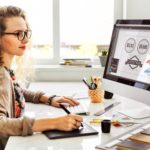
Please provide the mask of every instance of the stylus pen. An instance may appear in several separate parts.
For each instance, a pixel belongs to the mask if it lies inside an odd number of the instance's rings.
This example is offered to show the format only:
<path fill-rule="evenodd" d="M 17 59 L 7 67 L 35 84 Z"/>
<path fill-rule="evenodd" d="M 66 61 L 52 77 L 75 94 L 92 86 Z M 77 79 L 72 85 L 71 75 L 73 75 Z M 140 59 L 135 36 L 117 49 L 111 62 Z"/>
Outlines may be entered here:
<path fill-rule="evenodd" d="M 62 104 L 59 104 L 62 109 L 68 114 L 71 114 L 69 110 Z M 81 127 L 83 127 L 83 124 L 81 122 Z"/>

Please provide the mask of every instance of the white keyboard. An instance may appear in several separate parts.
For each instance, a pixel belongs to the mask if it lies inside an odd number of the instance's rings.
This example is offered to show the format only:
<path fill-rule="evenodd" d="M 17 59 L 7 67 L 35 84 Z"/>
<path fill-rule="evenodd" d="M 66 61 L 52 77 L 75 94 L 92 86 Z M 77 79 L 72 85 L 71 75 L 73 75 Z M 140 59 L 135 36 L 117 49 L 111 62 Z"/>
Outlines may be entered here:
<path fill-rule="evenodd" d="M 81 115 L 88 115 L 89 113 L 87 109 L 87 105 L 83 104 L 85 105 L 81 104 L 77 106 L 68 106 L 67 108 L 71 113 Z"/>

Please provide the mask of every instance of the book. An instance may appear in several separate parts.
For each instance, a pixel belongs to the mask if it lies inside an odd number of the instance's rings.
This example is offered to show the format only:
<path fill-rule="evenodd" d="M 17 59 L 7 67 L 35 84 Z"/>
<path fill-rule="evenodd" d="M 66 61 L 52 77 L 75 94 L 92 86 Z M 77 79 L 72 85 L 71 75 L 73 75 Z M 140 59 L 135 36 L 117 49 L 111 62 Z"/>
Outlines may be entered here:
<path fill-rule="evenodd" d="M 91 63 L 91 59 L 63 59 L 61 63 L 59 64 L 61 65 L 65 65 L 74 66 L 78 66 L 91 67 L 92 66 Z"/>
<path fill-rule="evenodd" d="M 150 150 L 150 144 L 140 143 L 138 143 L 134 141 L 128 140 L 124 140 L 126 141 L 122 141 L 122 142 L 117 144 L 117 150 Z"/>
<path fill-rule="evenodd" d="M 130 139 L 137 142 L 150 144 L 150 136 L 148 135 L 143 134 L 139 133 L 139 134 L 134 135 L 129 138 Z"/>
<path fill-rule="evenodd" d="M 146 129 L 140 133 L 145 134 L 150 136 L 150 128 Z"/>

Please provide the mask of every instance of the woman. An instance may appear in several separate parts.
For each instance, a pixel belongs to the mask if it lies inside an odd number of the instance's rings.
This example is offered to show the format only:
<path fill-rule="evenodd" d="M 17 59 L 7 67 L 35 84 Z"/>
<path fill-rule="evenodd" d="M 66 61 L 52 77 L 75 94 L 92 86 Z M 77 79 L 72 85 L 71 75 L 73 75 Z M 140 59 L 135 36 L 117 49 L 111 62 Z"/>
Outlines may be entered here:
<path fill-rule="evenodd" d="M 23 112 L 25 107 L 25 101 L 29 102 L 38 103 L 43 103 L 51 105 L 59 108 L 59 104 L 63 102 L 68 103 L 73 106 L 80 104 L 71 98 L 67 97 L 62 97 L 58 99 L 58 98 L 54 96 L 48 97 L 45 93 L 41 92 L 32 92 L 21 88 L 19 84 L 16 81 L 14 73 L 11 69 L 12 63 L 14 56 L 22 56 L 26 49 L 28 43 L 31 36 L 31 30 L 30 30 L 26 19 L 25 14 L 20 8 L 11 6 L 6 6 L 4 7 L 0 7 L 0 130 L 1 142 L 5 143 L 4 142 L 4 138 L 12 135 L 21 136 L 25 136 L 33 134 L 33 132 L 41 132 L 47 130 L 54 130 L 54 129 L 66 131 L 70 131 L 79 127 L 83 121 L 81 116 L 75 115 L 67 115 L 62 117 L 46 119 L 41 119 L 37 120 L 23 116 Z"/>

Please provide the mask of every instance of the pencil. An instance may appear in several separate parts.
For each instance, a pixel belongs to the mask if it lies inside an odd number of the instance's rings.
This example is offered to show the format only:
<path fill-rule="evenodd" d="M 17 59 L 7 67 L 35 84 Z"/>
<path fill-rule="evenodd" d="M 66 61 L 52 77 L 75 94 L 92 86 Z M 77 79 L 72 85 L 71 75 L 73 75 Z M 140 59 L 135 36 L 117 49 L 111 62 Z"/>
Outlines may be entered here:
<path fill-rule="evenodd" d="M 72 114 L 70 112 L 64 105 L 60 104 L 59 104 L 62 109 L 68 114 Z M 83 127 L 83 124 L 81 122 L 81 127 Z"/>

